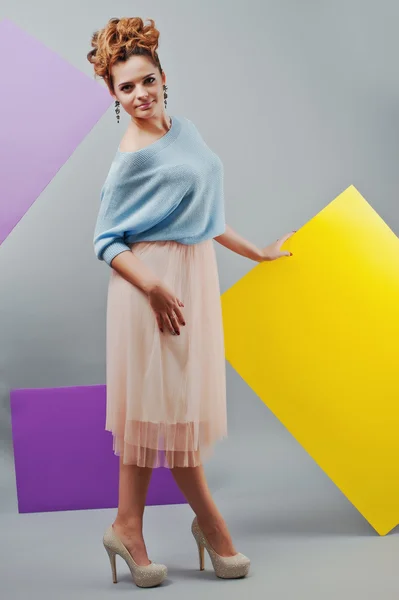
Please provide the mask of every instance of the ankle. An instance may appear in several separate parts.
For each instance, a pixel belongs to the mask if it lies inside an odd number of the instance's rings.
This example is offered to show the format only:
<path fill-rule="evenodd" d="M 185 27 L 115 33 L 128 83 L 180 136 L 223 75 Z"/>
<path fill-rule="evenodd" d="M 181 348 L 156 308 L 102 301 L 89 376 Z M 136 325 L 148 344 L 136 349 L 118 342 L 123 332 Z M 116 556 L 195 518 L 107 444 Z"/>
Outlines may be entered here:
<path fill-rule="evenodd" d="M 117 515 L 113 524 L 113 526 L 119 528 L 128 530 L 139 531 L 141 532 L 143 528 L 143 521 L 142 517 L 129 515 Z"/>
<path fill-rule="evenodd" d="M 204 533 L 224 533 L 226 530 L 226 524 L 221 516 L 210 516 L 202 517 L 204 516 L 198 517 L 197 515 L 197 521 L 199 526 Z"/>

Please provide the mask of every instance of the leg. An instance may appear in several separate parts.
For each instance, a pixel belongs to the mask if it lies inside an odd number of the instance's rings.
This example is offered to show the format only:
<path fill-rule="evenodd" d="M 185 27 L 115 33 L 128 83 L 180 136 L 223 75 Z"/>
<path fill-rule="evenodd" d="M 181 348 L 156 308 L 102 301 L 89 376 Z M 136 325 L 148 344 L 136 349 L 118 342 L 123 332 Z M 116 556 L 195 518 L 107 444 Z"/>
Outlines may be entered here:
<path fill-rule="evenodd" d="M 203 467 L 176 467 L 171 470 L 176 482 L 196 515 L 200 527 L 211 545 L 218 554 L 225 557 L 235 555 L 236 551 L 233 545 L 227 526 L 218 510 L 210 492 L 206 479 Z"/>
<path fill-rule="evenodd" d="M 113 524 L 115 532 L 127 548 L 138 565 L 143 566 L 150 564 L 147 553 L 143 537 L 143 517 L 146 497 L 152 473 L 152 469 L 139 467 L 132 465 L 124 465 L 122 457 L 120 457 L 119 476 L 119 496 L 117 516 Z"/>

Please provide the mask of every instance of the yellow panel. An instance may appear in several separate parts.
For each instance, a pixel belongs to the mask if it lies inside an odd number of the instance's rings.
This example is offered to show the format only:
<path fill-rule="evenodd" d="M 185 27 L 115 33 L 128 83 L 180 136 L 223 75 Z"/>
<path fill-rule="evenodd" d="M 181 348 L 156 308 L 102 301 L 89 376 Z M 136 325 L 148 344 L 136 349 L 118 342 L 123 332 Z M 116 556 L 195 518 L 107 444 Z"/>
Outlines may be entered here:
<path fill-rule="evenodd" d="M 399 332 L 399 240 L 396 236 L 354 187 L 350 186 L 284 244 L 284 249 L 292 252 L 293 256 L 259 264 L 222 295 L 226 358 L 241 376 L 380 535 L 385 535 L 399 523 L 399 383 L 398 354 Z"/>

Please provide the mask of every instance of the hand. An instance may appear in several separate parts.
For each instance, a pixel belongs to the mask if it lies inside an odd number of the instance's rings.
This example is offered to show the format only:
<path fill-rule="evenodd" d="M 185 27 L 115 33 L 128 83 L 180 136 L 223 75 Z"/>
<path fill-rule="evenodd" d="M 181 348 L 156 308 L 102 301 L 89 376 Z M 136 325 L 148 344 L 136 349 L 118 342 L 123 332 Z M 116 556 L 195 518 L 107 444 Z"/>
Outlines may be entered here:
<path fill-rule="evenodd" d="M 288 251 L 281 251 L 281 246 L 297 231 L 293 231 L 290 233 L 286 234 L 275 242 L 266 247 L 261 250 L 261 256 L 258 262 L 269 261 L 275 260 L 282 257 L 288 256 L 292 256 L 292 253 Z"/>
<path fill-rule="evenodd" d="M 165 285 L 156 283 L 148 293 L 148 297 L 152 308 L 154 310 L 160 331 L 163 332 L 165 327 L 169 330 L 172 335 L 180 335 L 180 331 L 179 324 L 185 326 L 185 321 L 180 308 L 184 306 L 183 302 L 176 297 Z"/>

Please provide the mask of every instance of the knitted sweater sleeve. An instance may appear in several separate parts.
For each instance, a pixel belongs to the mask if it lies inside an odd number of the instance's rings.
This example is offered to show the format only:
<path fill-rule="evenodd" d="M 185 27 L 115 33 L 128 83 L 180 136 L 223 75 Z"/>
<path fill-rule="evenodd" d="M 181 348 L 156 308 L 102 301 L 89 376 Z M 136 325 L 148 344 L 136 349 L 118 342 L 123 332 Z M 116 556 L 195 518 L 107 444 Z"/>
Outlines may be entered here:
<path fill-rule="evenodd" d="M 112 173 L 105 183 L 102 189 L 100 207 L 96 223 L 93 243 L 96 256 L 110 265 L 112 260 L 119 254 L 130 249 L 124 240 L 126 233 L 138 234 L 149 230 L 164 220 L 172 213 L 182 200 L 190 184 L 184 169 L 177 166 L 167 168 L 158 165 L 157 167 L 149 167 L 136 170 L 125 168 L 120 172 Z"/>

